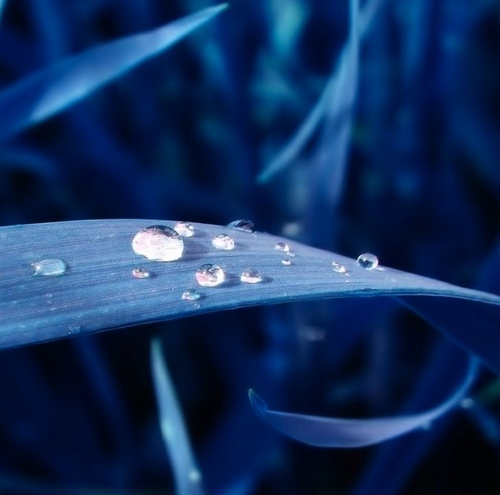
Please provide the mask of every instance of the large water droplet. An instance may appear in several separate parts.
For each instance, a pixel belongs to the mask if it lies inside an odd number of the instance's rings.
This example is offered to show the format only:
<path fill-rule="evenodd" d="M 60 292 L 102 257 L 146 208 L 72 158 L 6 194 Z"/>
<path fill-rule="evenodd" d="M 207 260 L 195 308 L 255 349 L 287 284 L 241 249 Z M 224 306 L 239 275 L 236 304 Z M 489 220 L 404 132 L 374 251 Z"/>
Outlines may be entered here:
<path fill-rule="evenodd" d="M 189 290 L 187 290 L 183 292 L 181 298 L 186 301 L 195 301 L 199 300 L 202 296 L 202 294 L 197 291 L 193 289 Z"/>
<path fill-rule="evenodd" d="M 337 261 L 333 261 L 332 264 L 333 271 L 337 273 L 345 274 L 347 271 L 346 267 L 338 262 Z"/>
<path fill-rule="evenodd" d="M 134 268 L 132 271 L 132 275 L 134 278 L 141 279 L 151 278 L 154 275 L 148 270 L 143 268 L 137 267 L 139 268 Z"/>
<path fill-rule="evenodd" d="M 59 259 L 45 259 L 32 263 L 31 266 L 33 267 L 35 275 L 48 276 L 59 276 L 64 274 L 67 270 L 68 266 L 63 260 Z"/>
<path fill-rule="evenodd" d="M 360 255 L 359 255 L 357 259 L 357 264 L 361 267 L 367 270 L 372 270 L 378 267 L 379 260 L 378 260 L 377 256 L 374 255 L 370 253 L 364 253 Z"/>
<path fill-rule="evenodd" d="M 255 284 L 263 281 L 263 279 L 256 269 L 250 268 L 246 268 L 242 273 L 240 277 L 241 282 Z"/>
<path fill-rule="evenodd" d="M 233 250 L 235 246 L 235 243 L 233 238 L 228 235 L 224 234 L 217 234 L 212 240 L 212 244 L 216 249 L 225 250 Z"/>
<path fill-rule="evenodd" d="M 174 230 L 179 234 L 184 237 L 192 237 L 194 234 L 194 229 L 193 225 L 187 222 L 181 221 L 180 221 L 174 226 Z"/>
<path fill-rule="evenodd" d="M 173 229 L 167 226 L 159 225 L 154 225 L 140 230 L 134 237 L 132 241 L 132 247 L 134 252 L 151 260 L 160 261 L 172 261 L 177 260 L 182 257 L 184 246 L 182 237 Z"/>
<path fill-rule="evenodd" d="M 254 232 L 254 223 L 249 220 L 244 219 L 241 219 L 230 222 L 226 227 L 245 232 L 250 233 Z"/>
<path fill-rule="evenodd" d="M 217 286 L 221 284 L 225 281 L 225 275 L 223 270 L 218 265 L 208 264 L 203 265 L 196 271 L 195 276 L 197 281 L 201 286 L 208 287 L 213 287 Z"/>

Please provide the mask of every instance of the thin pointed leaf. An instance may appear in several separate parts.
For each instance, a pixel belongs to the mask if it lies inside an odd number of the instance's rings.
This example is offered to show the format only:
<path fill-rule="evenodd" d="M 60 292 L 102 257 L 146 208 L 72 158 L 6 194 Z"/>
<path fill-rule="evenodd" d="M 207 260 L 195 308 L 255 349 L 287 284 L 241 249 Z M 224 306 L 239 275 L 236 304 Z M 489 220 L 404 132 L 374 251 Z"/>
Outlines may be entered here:
<path fill-rule="evenodd" d="M 352 106 L 356 93 L 355 88 L 357 83 L 352 81 L 356 77 L 358 61 L 358 50 L 359 38 L 363 38 L 367 31 L 374 15 L 384 0 L 371 0 L 357 16 L 357 2 L 351 1 L 350 36 L 340 55 L 339 60 L 320 97 L 309 114 L 299 128 L 296 133 L 285 146 L 275 159 L 270 162 L 259 175 L 257 179 L 258 183 L 267 183 L 278 173 L 288 166 L 296 158 L 319 125 L 324 117 L 328 114 L 338 120 L 347 118 L 346 110 Z"/>
<path fill-rule="evenodd" d="M 444 414 L 457 405 L 469 388 L 477 373 L 477 363 L 476 359 L 471 359 L 470 365 L 463 382 L 453 394 L 440 405 L 428 411 L 413 415 L 367 419 L 356 419 L 330 418 L 274 411 L 268 410 L 266 403 L 250 389 L 249 396 L 251 403 L 259 417 L 282 433 L 294 439 L 307 444 L 320 447 L 350 448 L 367 446 L 382 442 L 410 432 L 425 426 Z"/>
<path fill-rule="evenodd" d="M 211 7 L 151 31 L 131 36 L 102 45 L 71 57 L 66 58 L 52 66 L 39 72 L 16 84 L 0 93 L 0 114 L 2 118 L 0 129 L 0 140 L 4 140 L 16 133 L 55 114 L 85 97 L 98 88 L 118 77 L 135 66 L 167 49 L 226 8 L 226 4 L 215 7 Z"/>
<path fill-rule="evenodd" d="M 191 450 L 189 439 L 182 412 L 175 393 L 161 349 L 161 341 L 153 340 L 151 346 L 151 364 L 160 418 L 160 423 L 163 439 L 171 462 L 174 475 L 177 495 L 203 495 L 204 491 L 201 482 L 201 474 L 198 468 L 193 454 Z"/>
<path fill-rule="evenodd" d="M 243 232 L 227 227 L 194 223 L 195 235 L 184 239 L 184 254 L 180 260 L 169 262 L 151 261 L 133 252 L 131 240 L 137 232 L 147 226 L 161 224 L 173 227 L 175 222 L 152 220 L 90 220 L 82 221 L 0 227 L 0 316 L 0 348 L 50 340 L 80 333 L 88 333 L 149 322 L 179 318 L 202 313 L 255 305 L 281 303 L 301 300 L 339 297 L 420 296 L 411 300 L 421 301 L 418 311 L 426 317 L 425 301 L 429 301 L 429 311 L 433 321 L 467 350 L 477 353 L 490 367 L 500 372 L 500 351 L 497 337 L 500 326 L 500 296 L 459 287 L 439 281 L 384 267 L 368 270 L 363 268 L 353 259 L 292 242 L 288 243 L 296 257 L 275 249 L 275 244 L 284 240 L 268 234 Z M 206 263 L 219 265 L 226 273 L 226 281 L 217 287 L 200 287 L 195 277 L 196 270 Z M 69 268 L 60 276 L 35 276 L 32 264 L 47 259 L 62 259 Z M 220 233 L 232 235 L 236 247 L 228 252 L 212 247 L 211 239 Z M 246 268 L 255 268 L 262 276 L 262 282 L 253 284 L 241 282 L 240 275 Z M 140 280 L 132 276 L 132 269 L 141 267 L 156 275 Z M 182 300 L 183 291 L 195 289 L 203 296 L 195 301 Z M 474 332 L 464 330 L 460 322 L 481 320 L 481 326 L 475 325 Z M 331 266 L 334 261 L 345 268 L 346 272 L 340 273 Z M 483 335 L 488 337 L 485 345 L 481 344 Z M 287 258 L 291 264 L 281 264 Z M 438 299 L 423 296 L 443 296 Z"/>

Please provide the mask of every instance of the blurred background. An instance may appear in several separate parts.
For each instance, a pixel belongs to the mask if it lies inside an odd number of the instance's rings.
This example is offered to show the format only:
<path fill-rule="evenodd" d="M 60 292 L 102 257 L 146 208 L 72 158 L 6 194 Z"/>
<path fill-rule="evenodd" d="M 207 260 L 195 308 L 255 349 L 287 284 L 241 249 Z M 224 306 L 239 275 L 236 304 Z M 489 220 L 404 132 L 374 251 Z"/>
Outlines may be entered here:
<path fill-rule="evenodd" d="M 372 251 L 386 265 L 470 287 L 477 286 L 499 293 L 500 143 L 500 2 L 496 0 L 377 0 L 361 3 L 359 21 L 352 24 L 348 0 L 233 0 L 229 9 L 176 45 L 56 116 L 3 140 L 0 146 L 0 225 L 105 218 L 169 219 L 224 224 L 237 218 L 251 218 L 256 228 L 350 256 Z M 474 392 L 474 406 L 455 411 L 426 429 L 379 446 L 343 450 L 310 448 L 281 436 L 255 417 L 246 395 L 250 386 L 275 409 L 328 416 L 369 417 L 421 411 L 445 399 L 464 375 L 465 354 L 416 317 L 389 299 L 364 299 L 261 307 L 207 315 L 0 352 L 0 493 L 174 494 L 173 478 L 160 433 L 149 362 L 150 338 L 160 335 L 208 494 L 297 495 L 345 494 L 498 493 L 500 482 L 499 386 L 493 374 L 484 370 Z M 0 24 L 0 86 L 4 89 L 65 57 L 134 33 L 150 30 L 213 4 L 207 0 L 6 0 Z M 295 135 L 316 106 L 319 117 L 302 147 Z M 324 89 L 334 85 L 337 97 L 325 97 Z M 289 156 L 273 169 L 285 149 Z"/>

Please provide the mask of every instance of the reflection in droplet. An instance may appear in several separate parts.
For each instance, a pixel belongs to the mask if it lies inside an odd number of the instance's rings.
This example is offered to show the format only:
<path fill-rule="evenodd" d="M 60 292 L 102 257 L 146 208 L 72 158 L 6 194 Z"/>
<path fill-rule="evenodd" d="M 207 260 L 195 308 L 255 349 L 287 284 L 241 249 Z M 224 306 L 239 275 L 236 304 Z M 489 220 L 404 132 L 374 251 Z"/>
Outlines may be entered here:
<path fill-rule="evenodd" d="M 254 223 L 249 220 L 244 219 L 241 219 L 230 222 L 226 227 L 245 232 L 250 233 L 254 232 Z"/>
<path fill-rule="evenodd" d="M 174 230 L 179 234 L 184 237 L 192 237 L 194 234 L 194 228 L 192 224 L 187 222 L 181 221 L 180 221 L 174 226 Z"/>
<path fill-rule="evenodd" d="M 289 258 L 285 258 L 281 260 L 281 263 L 285 266 L 291 266 L 292 264 L 292 260 L 289 259 Z"/>
<path fill-rule="evenodd" d="M 45 259 L 32 263 L 31 265 L 34 271 L 34 275 L 49 276 L 59 276 L 64 274 L 67 270 L 68 266 L 63 260 L 59 259 Z"/>
<path fill-rule="evenodd" d="M 203 265 L 196 271 L 195 276 L 197 281 L 201 286 L 208 287 L 213 287 L 217 286 L 221 284 L 225 281 L 225 275 L 223 270 L 218 265 L 208 264 Z"/>
<path fill-rule="evenodd" d="M 167 226 L 159 225 L 154 225 L 140 230 L 134 237 L 132 241 L 132 247 L 134 252 L 151 260 L 160 261 L 172 261 L 177 260 L 182 257 L 184 246 L 182 237 L 173 229 Z"/>
<path fill-rule="evenodd" d="M 376 268 L 377 268 L 379 262 L 378 257 L 370 253 L 364 253 L 360 255 L 359 255 L 357 259 L 357 264 L 361 267 L 367 270 L 372 270 Z"/>
<path fill-rule="evenodd" d="M 137 267 L 132 270 L 132 275 L 134 278 L 141 279 L 151 278 L 152 276 L 152 272 L 143 268 Z"/>
<path fill-rule="evenodd" d="M 189 290 L 187 290 L 183 292 L 181 298 L 186 301 L 195 301 L 199 300 L 202 296 L 199 292 L 193 289 Z"/>
<path fill-rule="evenodd" d="M 246 268 L 242 273 L 240 277 L 241 282 L 254 284 L 257 283 L 262 282 L 263 278 L 262 277 L 258 272 L 258 271 L 252 268 Z"/>
<path fill-rule="evenodd" d="M 233 250 L 235 246 L 235 243 L 233 238 L 228 235 L 224 234 L 217 234 L 212 240 L 212 244 L 216 249 L 225 250 Z"/>
<path fill-rule="evenodd" d="M 346 267 L 338 262 L 337 261 L 333 261 L 332 264 L 333 271 L 334 271 L 337 273 L 345 274 L 347 271 Z"/>

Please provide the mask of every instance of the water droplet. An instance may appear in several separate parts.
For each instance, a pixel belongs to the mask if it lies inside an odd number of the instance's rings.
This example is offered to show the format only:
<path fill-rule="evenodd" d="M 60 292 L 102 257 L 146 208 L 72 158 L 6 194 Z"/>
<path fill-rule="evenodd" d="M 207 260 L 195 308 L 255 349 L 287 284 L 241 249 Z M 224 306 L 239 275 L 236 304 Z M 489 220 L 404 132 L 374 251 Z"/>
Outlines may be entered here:
<path fill-rule="evenodd" d="M 345 274 L 347 271 L 346 267 L 338 262 L 337 261 L 333 261 L 332 263 L 332 267 L 335 272 L 338 273 Z M 359 261 L 358 262 L 359 264 Z"/>
<path fill-rule="evenodd" d="M 289 258 L 285 258 L 281 260 L 281 263 L 286 266 L 291 266 L 292 264 L 292 260 L 288 259 Z"/>
<path fill-rule="evenodd" d="M 161 225 L 154 225 L 140 230 L 134 237 L 132 241 L 132 247 L 134 252 L 151 260 L 160 261 L 171 261 L 178 260 L 183 255 L 184 245 L 182 237 L 173 229 L 169 227 Z"/>
<path fill-rule="evenodd" d="M 194 229 L 193 225 L 187 222 L 181 221 L 180 221 L 174 226 L 174 230 L 180 235 L 184 237 L 192 237 L 194 234 Z"/>
<path fill-rule="evenodd" d="M 212 244 L 216 249 L 225 250 L 233 250 L 235 246 L 235 243 L 233 238 L 228 235 L 224 234 L 217 234 L 212 240 Z"/>
<path fill-rule="evenodd" d="M 241 219 L 230 222 L 226 227 L 245 232 L 250 233 L 254 232 L 254 223 L 249 220 L 244 219 Z"/>
<path fill-rule="evenodd" d="M 83 329 L 81 325 L 72 325 L 68 327 L 68 335 L 73 335 L 81 333 Z"/>
<path fill-rule="evenodd" d="M 290 249 L 289 245 L 283 242 L 277 242 L 275 245 L 274 249 L 278 251 L 281 251 L 287 253 L 291 250 Z"/>
<path fill-rule="evenodd" d="M 36 262 L 32 263 L 31 266 L 33 267 L 35 275 L 48 276 L 59 276 L 64 274 L 67 270 L 68 266 L 63 260 L 59 259 L 46 259 Z"/>
<path fill-rule="evenodd" d="M 182 300 L 189 301 L 195 301 L 199 300 L 202 296 L 202 294 L 201 294 L 195 290 L 191 289 L 193 290 L 187 290 L 183 292 L 182 297 L 181 295 Z"/>
<path fill-rule="evenodd" d="M 369 253 L 364 253 L 357 257 L 357 264 L 361 267 L 367 270 L 372 270 L 376 268 L 377 268 L 379 262 L 378 257 L 374 255 Z"/>
<path fill-rule="evenodd" d="M 218 265 L 206 264 L 203 265 L 196 271 L 195 276 L 197 281 L 201 286 L 208 287 L 213 287 L 217 286 L 221 284 L 225 281 L 225 275 L 223 270 Z"/>
<path fill-rule="evenodd" d="M 258 271 L 252 268 L 248 268 L 243 271 L 240 277 L 241 282 L 254 284 L 257 283 L 262 282 L 263 280 L 262 276 L 258 273 Z"/>
<path fill-rule="evenodd" d="M 473 399 L 469 397 L 466 397 L 461 400 L 460 405 L 463 409 L 471 409 L 475 404 L 474 399 Z"/>
<path fill-rule="evenodd" d="M 141 279 L 151 278 L 154 275 L 149 270 L 142 268 L 137 267 L 139 268 L 134 268 L 132 271 L 132 275 L 134 278 Z"/>

